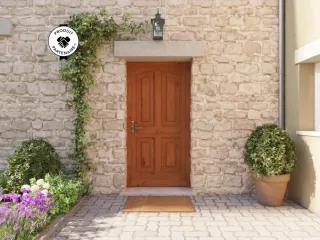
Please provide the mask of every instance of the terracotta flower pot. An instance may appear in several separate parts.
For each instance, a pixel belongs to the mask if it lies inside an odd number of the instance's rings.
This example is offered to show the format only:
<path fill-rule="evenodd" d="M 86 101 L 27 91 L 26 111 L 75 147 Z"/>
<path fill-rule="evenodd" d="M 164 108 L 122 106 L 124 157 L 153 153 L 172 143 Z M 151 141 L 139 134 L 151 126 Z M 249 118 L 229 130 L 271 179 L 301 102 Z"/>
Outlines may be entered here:
<path fill-rule="evenodd" d="M 259 201 L 262 205 L 271 206 L 278 206 L 282 205 L 288 182 L 289 182 L 290 178 L 290 174 L 284 174 L 286 175 L 272 176 L 266 176 L 256 177 L 256 193 Z"/>

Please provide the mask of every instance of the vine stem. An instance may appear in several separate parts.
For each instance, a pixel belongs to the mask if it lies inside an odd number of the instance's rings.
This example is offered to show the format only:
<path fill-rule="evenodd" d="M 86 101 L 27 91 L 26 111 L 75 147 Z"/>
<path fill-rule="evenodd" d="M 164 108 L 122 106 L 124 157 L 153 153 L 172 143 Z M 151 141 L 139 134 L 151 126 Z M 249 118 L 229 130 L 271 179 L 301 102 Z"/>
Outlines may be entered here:
<path fill-rule="evenodd" d="M 135 35 L 144 32 L 145 27 L 150 23 L 146 22 L 137 24 L 129 20 L 131 15 L 123 14 L 121 23 L 116 23 L 113 18 L 108 16 L 105 11 L 101 11 L 99 14 L 89 13 L 88 12 L 72 15 L 67 23 L 69 27 L 73 29 L 77 33 L 79 40 L 79 47 L 60 68 L 60 73 L 63 81 L 71 83 L 72 93 L 71 107 L 75 110 L 76 116 L 74 122 L 74 134 L 72 142 L 73 144 L 71 156 L 73 164 L 73 174 L 77 177 L 84 177 L 90 169 L 86 152 L 87 145 L 85 142 L 86 133 L 85 128 L 86 120 L 89 115 L 90 109 L 89 105 L 85 102 L 88 91 L 94 84 L 94 78 L 93 74 L 95 69 L 100 63 L 97 59 L 97 49 L 107 42 L 110 41 L 119 35 L 119 33 L 124 33 L 128 32 Z"/>

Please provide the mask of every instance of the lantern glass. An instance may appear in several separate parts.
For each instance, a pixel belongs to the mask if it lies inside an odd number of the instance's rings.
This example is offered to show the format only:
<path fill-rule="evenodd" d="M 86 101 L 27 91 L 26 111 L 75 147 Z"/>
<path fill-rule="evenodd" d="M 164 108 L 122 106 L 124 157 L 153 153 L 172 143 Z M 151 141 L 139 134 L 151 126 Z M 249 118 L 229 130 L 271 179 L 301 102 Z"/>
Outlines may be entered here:
<path fill-rule="evenodd" d="M 158 36 L 159 37 L 163 36 L 163 35 L 160 23 L 159 21 L 154 21 L 154 36 Z"/>

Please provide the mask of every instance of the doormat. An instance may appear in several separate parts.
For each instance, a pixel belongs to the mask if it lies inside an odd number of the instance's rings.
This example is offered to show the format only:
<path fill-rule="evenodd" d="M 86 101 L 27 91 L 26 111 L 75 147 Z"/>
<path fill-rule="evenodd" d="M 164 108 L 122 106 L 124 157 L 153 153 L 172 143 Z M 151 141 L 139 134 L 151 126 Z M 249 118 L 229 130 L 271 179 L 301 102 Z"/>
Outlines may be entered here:
<path fill-rule="evenodd" d="M 123 208 L 122 212 L 195 212 L 192 202 L 190 197 L 184 196 L 129 196 Z"/>

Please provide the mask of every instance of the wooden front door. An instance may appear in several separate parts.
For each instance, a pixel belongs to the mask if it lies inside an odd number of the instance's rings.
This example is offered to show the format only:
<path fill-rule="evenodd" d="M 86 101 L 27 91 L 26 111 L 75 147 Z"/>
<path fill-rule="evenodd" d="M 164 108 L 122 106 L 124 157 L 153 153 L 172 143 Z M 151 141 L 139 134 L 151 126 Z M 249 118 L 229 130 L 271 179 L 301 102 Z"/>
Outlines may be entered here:
<path fill-rule="evenodd" d="M 163 63 L 129 62 L 127 65 L 127 172 L 127 187 L 142 186 L 190 186 L 190 79 L 190 63 Z"/>

